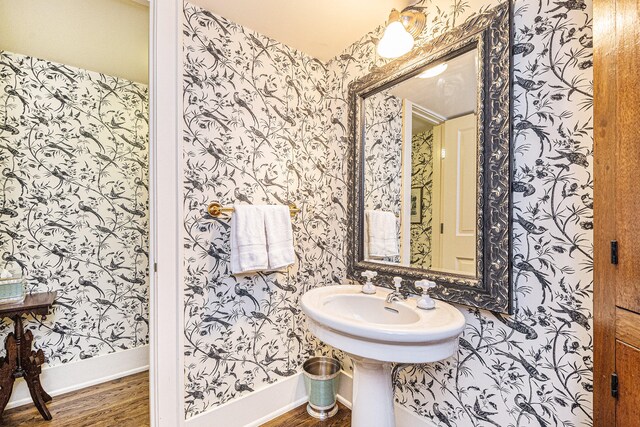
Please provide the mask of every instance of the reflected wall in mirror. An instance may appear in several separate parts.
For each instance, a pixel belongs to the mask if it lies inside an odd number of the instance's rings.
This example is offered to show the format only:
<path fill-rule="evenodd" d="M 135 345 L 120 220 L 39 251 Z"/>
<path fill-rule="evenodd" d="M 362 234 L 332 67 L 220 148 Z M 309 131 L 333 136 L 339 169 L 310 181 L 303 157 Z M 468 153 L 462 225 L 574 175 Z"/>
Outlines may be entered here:
<path fill-rule="evenodd" d="M 349 241 L 348 269 L 350 278 L 359 279 L 361 271 L 374 269 L 378 274 L 379 284 L 389 287 L 393 276 L 402 276 L 406 292 L 419 293 L 412 284 L 415 280 L 428 279 L 438 283 L 431 295 L 441 299 L 505 313 L 511 310 L 511 282 L 509 265 L 511 249 L 510 192 L 511 160 L 510 127 L 510 5 L 505 3 L 483 13 L 383 67 L 373 67 L 369 74 L 350 84 L 349 128 L 353 144 L 350 158 Z"/>
<path fill-rule="evenodd" d="M 476 277 L 476 244 L 478 112 L 478 53 L 474 48 L 442 62 L 427 65 L 419 74 L 364 98 L 364 175 L 365 235 L 364 248 L 365 260 L 392 263 L 424 269 L 455 273 Z"/>

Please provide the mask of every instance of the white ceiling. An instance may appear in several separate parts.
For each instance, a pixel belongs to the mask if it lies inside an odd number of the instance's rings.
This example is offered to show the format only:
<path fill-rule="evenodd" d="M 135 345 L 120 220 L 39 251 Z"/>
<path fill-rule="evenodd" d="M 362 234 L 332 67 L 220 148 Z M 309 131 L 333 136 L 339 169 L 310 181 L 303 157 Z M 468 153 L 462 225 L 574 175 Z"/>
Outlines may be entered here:
<path fill-rule="evenodd" d="M 476 111 L 477 107 L 477 67 L 478 61 L 477 50 L 473 50 L 447 61 L 448 67 L 443 73 L 435 77 L 423 79 L 416 77 L 406 80 L 388 90 L 391 94 L 402 99 L 407 99 L 428 111 L 436 114 L 446 119 L 456 117 Z"/>
<path fill-rule="evenodd" d="M 337 55 L 368 32 L 385 23 L 392 8 L 401 9 L 415 2 L 414 0 L 248 0 L 189 0 L 190 2 L 296 49 L 323 61 L 328 61 Z"/>

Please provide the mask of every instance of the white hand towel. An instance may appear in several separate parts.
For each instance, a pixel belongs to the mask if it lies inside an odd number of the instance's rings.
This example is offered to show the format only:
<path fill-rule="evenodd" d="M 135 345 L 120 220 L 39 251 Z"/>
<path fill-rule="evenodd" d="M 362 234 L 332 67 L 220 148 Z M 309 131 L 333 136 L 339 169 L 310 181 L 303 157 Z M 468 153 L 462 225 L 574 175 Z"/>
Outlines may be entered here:
<path fill-rule="evenodd" d="M 365 210 L 366 242 L 368 257 L 375 259 L 390 257 L 399 255 L 398 234 L 396 217 L 393 213 L 379 210 Z"/>
<path fill-rule="evenodd" d="M 234 212 L 231 224 L 231 270 L 232 274 L 243 274 L 268 269 L 268 258 L 264 211 L 261 207 L 250 205 L 240 205 L 236 204 L 234 207 Z"/>
<path fill-rule="evenodd" d="M 391 212 L 384 212 L 385 232 L 385 241 L 386 257 L 396 257 L 400 255 L 399 248 L 399 231 L 397 218 L 395 214 Z"/>
<path fill-rule="evenodd" d="M 279 270 L 295 263 L 295 258 L 290 210 L 288 206 L 278 205 L 263 206 L 267 244 L 269 270 Z"/>

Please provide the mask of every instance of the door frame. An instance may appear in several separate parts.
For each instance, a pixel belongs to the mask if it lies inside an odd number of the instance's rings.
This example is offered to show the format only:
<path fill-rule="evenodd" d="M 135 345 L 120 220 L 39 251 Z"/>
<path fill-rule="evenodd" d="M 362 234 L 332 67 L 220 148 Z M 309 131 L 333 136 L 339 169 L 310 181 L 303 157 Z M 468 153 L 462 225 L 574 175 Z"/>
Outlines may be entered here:
<path fill-rule="evenodd" d="M 413 107 L 413 103 L 407 99 L 403 99 L 403 108 L 402 117 L 403 121 L 402 132 L 402 163 L 401 171 L 402 187 L 401 193 L 400 230 L 400 235 L 401 263 L 407 265 L 411 265 L 411 201 L 412 179 L 412 163 Z"/>
<path fill-rule="evenodd" d="M 181 126 L 183 114 L 182 103 L 182 0 L 150 0 L 149 66 L 150 98 L 150 209 L 151 213 L 150 294 L 150 417 L 151 427 L 180 427 L 185 425 L 184 404 L 183 321 L 182 226 L 183 222 L 182 203 L 182 161 Z"/>
<path fill-rule="evenodd" d="M 594 46 L 594 216 L 594 279 L 593 286 L 594 338 L 593 407 L 595 427 L 616 425 L 616 399 L 611 396 L 611 375 L 615 372 L 616 356 L 616 314 L 615 267 L 610 260 L 610 242 L 616 239 L 615 205 L 610 198 L 616 195 L 615 175 L 617 159 L 617 148 L 611 142 L 616 142 L 616 116 L 617 112 L 616 87 L 616 5 L 614 1 L 606 0 L 594 0 L 594 24 L 593 28 Z"/>

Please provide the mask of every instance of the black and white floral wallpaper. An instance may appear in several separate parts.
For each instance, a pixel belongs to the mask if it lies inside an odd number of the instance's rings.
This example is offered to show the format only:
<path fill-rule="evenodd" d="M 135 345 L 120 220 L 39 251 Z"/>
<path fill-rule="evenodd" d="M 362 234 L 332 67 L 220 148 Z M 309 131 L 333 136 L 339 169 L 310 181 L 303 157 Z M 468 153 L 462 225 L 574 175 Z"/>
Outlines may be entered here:
<path fill-rule="evenodd" d="M 433 184 L 433 142 L 434 134 L 433 129 L 429 129 L 412 136 L 412 144 L 411 159 L 412 163 L 411 176 L 411 188 L 422 188 L 422 200 L 421 204 L 422 208 L 421 212 L 420 223 L 412 223 L 410 227 L 410 262 L 411 266 L 428 269 L 432 264 L 432 206 Z"/>
<path fill-rule="evenodd" d="M 36 346 L 43 349 L 51 366 L 148 344 L 148 247 L 149 241 L 148 178 L 148 94 L 146 86 L 126 80 L 22 55 L 0 51 L 0 148 L 1 176 L 0 243 L 1 265 L 22 272 L 27 278 L 29 291 L 58 291 L 53 313 L 45 318 L 28 319 L 27 327 L 34 332 Z M 11 323 L 0 324 L 0 340 L 12 329 Z"/>
<path fill-rule="evenodd" d="M 334 223 L 335 209 L 344 215 L 344 194 L 333 190 L 335 181 L 345 181 L 339 169 L 331 169 L 328 164 L 330 119 L 327 115 L 326 72 L 324 64 L 284 45 L 190 4 L 184 6 L 184 152 L 185 270 L 185 338 L 186 406 L 187 416 L 192 416 L 284 377 L 294 374 L 309 352 L 298 299 L 308 288 L 340 282 L 340 271 L 344 270 L 342 231 Z M 302 210 L 293 220 L 296 263 L 285 272 L 238 277 L 230 275 L 229 254 L 229 218 L 211 218 L 206 213 L 206 205 L 215 199 L 225 205 L 236 203 L 277 204 L 296 203 Z"/>
<path fill-rule="evenodd" d="M 185 311 L 187 416 L 192 416 L 295 372 L 306 355 L 323 350 L 305 331 L 298 305 L 299 296 L 311 287 L 339 283 L 345 275 L 346 198 L 347 90 L 349 83 L 383 62 L 374 51 L 382 29 L 376 29 L 326 64 L 187 3 L 184 18 L 185 175 L 186 295 Z M 516 315 L 509 317 L 464 308 L 468 322 L 457 357 L 427 366 L 398 366 L 394 371 L 397 402 L 442 426 L 592 426 L 592 417 L 592 81 L 591 2 L 585 1 L 558 2 L 515 0 L 514 5 L 514 210 L 513 259 Z M 228 203 L 297 203 L 303 210 L 294 221 L 297 263 L 286 272 L 238 278 L 229 275 L 229 221 L 206 217 L 205 207 L 212 199 Z M 477 0 L 420 0 L 415 6 L 428 14 L 428 26 L 417 45 L 497 3 Z"/>
<path fill-rule="evenodd" d="M 364 171 L 364 209 L 391 212 L 398 218 L 396 222 L 397 236 L 400 237 L 402 198 L 402 156 L 403 100 L 393 95 L 388 91 L 382 91 L 367 97 L 364 101 L 365 120 L 364 145 L 365 166 Z M 400 255 L 376 259 L 382 262 L 399 263 L 401 259 Z M 398 237 L 398 249 L 402 246 Z"/>
<path fill-rule="evenodd" d="M 592 294 L 592 77 L 591 4 L 587 2 L 536 2 L 516 0 L 514 4 L 514 136 L 514 245 L 513 262 L 516 293 L 516 315 L 509 317 L 464 308 L 469 325 L 460 341 L 458 357 L 426 366 L 397 366 L 394 372 L 397 402 L 442 426 L 592 426 L 592 345 L 591 324 Z M 334 101 L 331 106 L 332 119 L 346 123 L 347 84 L 383 62 L 375 55 L 375 46 L 380 33 L 380 28 L 360 40 L 329 64 L 329 95 Z M 422 0 L 414 6 L 428 14 L 428 27 L 417 45 L 492 5 L 488 2 L 460 0 Z M 346 153 L 346 146 L 341 143 L 342 129 L 333 127 L 337 153 Z M 335 189 L 343 190 L 338 182 Z"/>
<path fill-rule="evenodd" d="M 365 120 L 364 143 L 364 203 L 365 209 L 387 211 L 400 216 L 402 203 L 402 164 L 403 100 L 391 94 L 387 91 L 382 91 L 367 97 L 364 101 Z"/>

